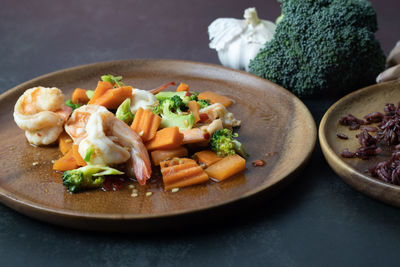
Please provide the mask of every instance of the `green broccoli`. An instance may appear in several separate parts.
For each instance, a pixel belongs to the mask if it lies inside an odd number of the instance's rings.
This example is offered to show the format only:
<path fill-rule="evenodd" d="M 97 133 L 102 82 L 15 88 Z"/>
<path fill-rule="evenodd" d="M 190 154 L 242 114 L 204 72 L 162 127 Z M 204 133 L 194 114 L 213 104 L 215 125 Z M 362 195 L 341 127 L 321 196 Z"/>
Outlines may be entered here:
<path fill-rule="evenodd" d="M 153 109 L 153 113 L 160 115 L 162 119 L 160 124 L 161 128 L 164 128 L 177 126 L 181 130 L 191 129 L 194 124 L 194 116 L 192 112 L 188 113 L 183 110 L 187 109 L 187 105 L 183 103 L 183 101 L 178 95 L 174 95 L 174 96 L 170 98 L 166 98 L 160 101 L 160 103 Z"/>
<path fill-rule="evenodd" d="M 223 129 L 216 131 L 212 136 L 210 143 L 211 147 L 212 150 L 218 154 L 218 156 L 225 157 L 229 155 L 239 154 L 243 157 L 246 157 L 247 155 L 243 145 L 238 141 L 233 138 L 238 136 L 237 133 L 233 134 L 231 130 L 227 129 Z"/>
<path fill-rule="evenodd" d="M 81 104 L 77 103 L 73 103 L 71 99 L 68 99 L 65 103 L 65 105 L 71 107 L 73 111 L 74 110 L 78 108 L 81 107 Z"/>
<path fill-rule="evenodd" d="M 267 42 L 265 46 L 249 64 L 250 72 L 254 74 L 279 84 L 300 96 L 306 96 L 318 92 L 325 92 L 336 93 L 359 88 L 374 83 L 376 77 L 385 67 L 385 57 L 379 43 L 375 38 L 374 34 L 377 30 L 377 20 L 375 11 L 369 2 L 365 0 L 281 0 L 283 16 L 279 19 L 274 37 L 271 41 Z"/>
<path fill-rule="evenodd" d="M 198 100 L 197 103 L 199 104 L 199 108 L 201 109 L 206 107 L 210 105 L 210 104 L 208 100 Z"/>
<path fill-rule="evenodd" d="M 123 102 L 121 103 L 116 112 L 116 117 L 122 121 L 129 125 L 131 124 L 134 118 L 134 114 L 132 113 L 130 108 L 131 102 L 132 101 L 128 98 Z"/>
<path fill-rule="evenodd" d="M 122 81 L 121 81 L 123 77 L 121 76 L 116 76 L 116 77 L 110 74 L 105 75 L 101 76 L 101 80 L 104 81 L 106 81 L 112 84 L 112 85 L 116 84 L 119 88 L 120 87 L 124 85 Z"/>
<path fill-rule="evenodd" d="M 196 92 L 191 92 L 182 91 L 178 92 L 160 92 L 157 94 L 156 95 L 157 100 L 161 101 L 167 99 L 169 99 L 175 96 L 179 96 L 182 100 L 184 104 L 186 104 L 190 101 L 194 101 L 192 100 L 198 101 L 198 93 Z"/>
<path fill-rule="evenodd" d="M 69 192 L 73 193 L 81 191 L 87 189 L 98 188 L 102 186 L 104 181 L 104 177 L 102 176 L 109 175 L 120 175 L 125 173 L 118 170 L 102 165 L 86 165 L 88 166 L 81 167 L 73 170 L 65 171 L 62 176 L 63 184 L 65 185 Z"/>

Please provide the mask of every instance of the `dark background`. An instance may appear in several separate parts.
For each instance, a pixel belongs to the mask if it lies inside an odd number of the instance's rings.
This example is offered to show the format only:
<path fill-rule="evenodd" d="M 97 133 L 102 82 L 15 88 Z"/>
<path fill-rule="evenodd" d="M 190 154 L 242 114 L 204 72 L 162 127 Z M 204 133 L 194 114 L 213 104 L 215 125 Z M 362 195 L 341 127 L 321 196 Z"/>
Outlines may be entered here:
<path fill-rule="evenodd" d="M 174 231 L 167 234 L 109 234 L 85 232 L 57 227 L 28 218 L 0 204 L 0 266 L 71 266 L 80 263 L 88 266 L 103 265 L 199 266 L 204 265 L 239 266 L 259 266 L 263 265 L 282 266 L 391 266 L 398 266 L 400 241 L 400 210 L 368 198 L 348 186 L 327 165 L 317 144 L 310 163 L 297 180 L 276 198 L 253 205 L 253 210 L 238 213 L 236 217 L 222 224 L 207 223 L 193 230 Z M 140 0 L 126 1 L 99 0 L 81 1 L 32 1 L 2 0 L 0 11 L 0 93 L 5 91 L 27 80 L 46 73 L 78 65 L 101 61 L 137 58 L 159 58 L 182 59 L 214 63 L 219 63 L 215 52 L 208 48 L 207 26 L 217 17 L 242 17 L 244 8 L 256 5 L 260 17 L 274 21 L 280 13 L 280 6 L 275 0 L 241 1 L 224 0 L 216 1 L 197 0 L 149 1 Z M 377 12 L 380 29 L 376 35 L 387 55 L 400 36 L 400 2 L 396 0 L 374 1 L 373 4 Z M 324 113 L 337 99 L 305 100 L 318 125 Z"/>

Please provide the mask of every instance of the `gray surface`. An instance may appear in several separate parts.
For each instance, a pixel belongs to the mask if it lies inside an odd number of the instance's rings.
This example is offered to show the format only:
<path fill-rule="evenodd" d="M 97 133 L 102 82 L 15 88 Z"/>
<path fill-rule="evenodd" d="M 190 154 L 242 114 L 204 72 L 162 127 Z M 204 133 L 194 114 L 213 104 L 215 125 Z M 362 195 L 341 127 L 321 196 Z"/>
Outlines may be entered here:
<path fill-rule="evenodd" d="M 68 266 L 79 263 L 89 266 L 104 265 L 197 266 L 201 265 L 252 266 L 268 265 L 275 266 L 357 266 L 398 266 L 398 248 L 400 244 L 400 214 L 399 210 L 372 200 L 355 191 L 345 184 L 327 165 L 317 144 L 309 165 L 296 181 L 276 198 L 259 204 L 250 212 L 241 213 L 235 218 L 222 224 L 207 224 L 199 230 L 176 231 L 169 234 L 112 234 L 90 233 L 57 227 L 27 218 L 0 204 L 0 266 Z M 216 54 L 208 48 L 207 25 L 216 17 L 241 17 L 243 8 L 255 5 L 259 10 L 260 17 L 273 19 L 279 15 L 279 5 L 274 1 L 202 1 L 93 1 L 21 1 L 3 0 L 0 15 L 0 91 L 3 92 L 16 85 L 39 75 L 77 65 L 107 60 L 134 58 L 160 58 L 183 59 L 214 63 L 218 63 Z M 377 1 L 373 4 L 377 9 L 381 31 L 377 33 L 386 54 L 400 37 L 398 9 L 400 5 L 396 0 Z M 318 124 L 323 114 L 336 99 L 329 99 L 321 101 L 305 100 Z"/>

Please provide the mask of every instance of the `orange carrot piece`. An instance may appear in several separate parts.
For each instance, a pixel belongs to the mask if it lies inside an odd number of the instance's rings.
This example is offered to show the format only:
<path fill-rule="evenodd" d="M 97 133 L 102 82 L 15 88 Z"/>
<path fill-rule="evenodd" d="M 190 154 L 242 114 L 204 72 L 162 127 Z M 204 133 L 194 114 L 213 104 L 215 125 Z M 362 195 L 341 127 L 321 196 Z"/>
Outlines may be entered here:
<path fill-rule="evenodd" d="M 175 188 L 180 188 L 203 183 L 208 181 L 209 179 L 209 175 L 208 177 L 207 173 L 203 172 L 203 173 L 194 176 L 184 180 L 179 181 L 165 185 L 165 190 L 169 190 Z"/>
<path fill-rule="evenodd" d="M 177 157 L 183 157 L 188 155 L 188 151 L 184 146 L 183 148 L 182 146 L 177 148 L 165 150 L 155 150 L 151 152 L 151 157 L 154 164 L 156 166 L 160 165 L 160 162 L 171 159 Z"/>
<path fill-rule="evenodd" d="M 197 159 L 195 160 L 206 167 L 208 167 L 217 162 L 223 159 L 223 158 L 218 156 L 217 153 L 214 152 L 210 150 L 202 150 L 204 151 L 200 151 L 194 154 L 194 158 Z"/>
<path fill-rule="evenodd" d="M 183 187 L 196 184 L 205 182 L 209 180 L 208 175 L 204 171 L 194 160 L 185 158 L 175 158 L 168 161 L 161 162 L 161 173 L 162 171 L 164 185 L 166 190 L 177 187 Z"/>
<path fill-rule="evenodd" d="M 64 131 L 60 134 L 59 139 L 59 148 L 62 154 L 64 155 L 68 153 L 72 148 L 73 144 L 73 141 L 71 137 Z"/>
<path fill-rule="evenodd" d="M 87 164 L 81 156 L 79 152 L 79 145 L 73 145 L 72 149 L 73 153 L 73 157 L 75 158 L 76 163 L 80 166 L 86 166 Z"/>
<path fill-rule="evenodd" d="M 161 117 L 157 115 L 156 115 L 150 110 L 144 110 L 141 108 L 139 108 L 135 115 L 135 117 L 131 127 L 136 133 L 140 135 L 143 141 L 146 142 L 154 138 L 161 122 Z"/>
<path fill-rule="evenodd" d="M 198 99 L 201 100 L 210 100 L 211 104 L 218 103 L 220 103 L 226 107 L 227 107 L 231 106 L 232 102 L 232 100 L 227 97 L 216 93 L 211 91 L 207 91 L 202 93 L 201 92 L 198 96 Z"/>
<path fill-rule="evenodd" d="M 73 93 L 72 96 L 72 100 L 71 98 L 72 103 L 77 104 L 77 103 L 80 104 L 84 105 L 88 103 L 89 101 L 89 99 L 86 93 L 87 90 L 79 88 L 76 88 Z"/>
<path fill-rule="evenodd" d="M 193 128 L 191 129 L 190 129 L 182 131 L 183 136 L 184 136 L 182 143 L 183 144 L 187 144 L 196 143 L 205 142 L 209 140 L 210 136 L 208 132 L 205 132 L 198 128 Z"/>
<path fill-rule="evenodd" d="M 73 151 L 72 149 L 62 157 L 54 162 L 53 166 L 53 170 L 60 171 L 66 171 L 75 169 L 79 167 L 79 165 L 77 164 L 73 155 Z"/>
<path fill-rule="evenodd" d="M 230 155 L 215 163 L 209 167 L 205 169 L 205 172 L 211 177 L 219 181 L 225 180 L 226 179 L 244 170 L 245 168 L 245 159 L 241 157 L 238 155 Z"/>
<path fill-rule="evenodd" d="M 94 92 L 93 97 L 89 100 L 88 104 L 94 104 L 97 98 L 98 98 L 104 94 L 108 90 L 113 88 L 113 86 L 111 83 L 104 81 L 99 81 L 97 86 Z"/>
<path fill-rule="evenodd" d="M 132 87 L 130 86 L 122 86 L 124 87 L 115 88 L 107 90 L 107 91 L 96 99 L 94 100 L 92 104 L 100 105 L 105 107 L 109 109 L 117 109 L 122 102 L 128 98 L 132 97 Z"/>
<path fill-rule="evenodd" d="M 181 82 L 177 88 L 176 92 L 184 91 L 188 92 L 189 90 L 189 85 Z"/>
<path fill-rule="evenodd" d="M 157 131 L 155 137 L 146 144 L 146 148 L 151 151 L 153 150 L 160 149 L 169 149 L 176 148 L 180 146 L 181 146 L 183 138 L 183 134 L 180 133 L 178 127 L 170 127 Z"/>
<path fill-rule="evenodd" d="M 196 100 L 195 102 L 193 99 L 193 101 L 189 101 L 187 105 L 188 105 L 189 109 L 193 114 L 195 120 L 195 124 L 196 123 L 200 121 L 199 106 L 199 105 Z"/>

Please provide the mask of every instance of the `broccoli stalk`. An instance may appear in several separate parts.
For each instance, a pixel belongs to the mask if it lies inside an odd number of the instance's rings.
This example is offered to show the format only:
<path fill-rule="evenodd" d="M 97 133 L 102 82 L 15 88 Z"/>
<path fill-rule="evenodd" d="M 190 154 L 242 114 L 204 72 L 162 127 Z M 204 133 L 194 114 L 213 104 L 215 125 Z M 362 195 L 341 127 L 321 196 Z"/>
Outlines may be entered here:
<path fill-rule="evenodd" d="M 231 130 L 225 128 L 217 131 L 214 133 L 210 141 L 211 149 L 219 155 L 217 156 L 225 157 L 229 155 L 239 154 L 243 157 L 246 157 L 247 155 L 243 145 L 238 141 L 233 138 L 238 136 L 237 134 L 233 134 Z"/>
<path fill-rule="evenodd" d="M 345 1 L 335 0 L 280 0 L 282 4 L 282 15 L 277 22 L 277 27 L 273 39 L 265 44 L 265 46 L 249 64 L 250 72 L 261 77 L 279 84 L 300 96 L 312 95 L 318 91 L 333 94 L 341 93 L 345 90 L 351 90 L 375 83 L 375 78 L 385 67 L 385 57 L 379 43 L 373 34 L 378 30 L 376 14 L 370 3 L 365 0 L 349 0 Z"/>
<path fill-rule="evenodd" d="M 154 108 L 153 111 L 155 114 L 160 115 L 162 119 L 160 126 L 164 128 L 177 126 L 180 130 L 184 130 L 191 129 L 195 123 L 194 116 L 192 112 L 188 113 L 183 111 L 188 109 L 187 105 L 183 103 L 182 99 L 178 95 L 174 95 L 174 96 L 170 98 L 166 98 L 160 101 L 159 105 Z"/>
<path fill-rule="evenodd" d="M 121 103 L 116 112 L 116 117 L 122 121 L 129 125 L 131 124 L 134 118 L 134 114 L 132 113 L 130 108 L 131 102 L 132 101 L 128 98 L 123 102 Z"/>
<path fill-rule="evenodd" d="M 101 76 L 101 80 L 104 81 L 111 83 L 113 85 L 118 85 L 116 86 L 120 87 L 124 85 L 122 81 L 121 81 L 123 77 L 121 76 L 116 76 L 116 77 L 110 74 L 105 75 Z"/>
<path fill-rule="evenodd" d="M 73 193 L 81 191 L 85 189 L 100 188 L 103 184 L 105 175 L 120 175 L 125 173 L 118 170 L 102 165 L 86 165 L 88 166 L 81 167 L 73 170 L 65 171 L 62 176 L 63 184 L 65 185 L 69 192 Z"/>

